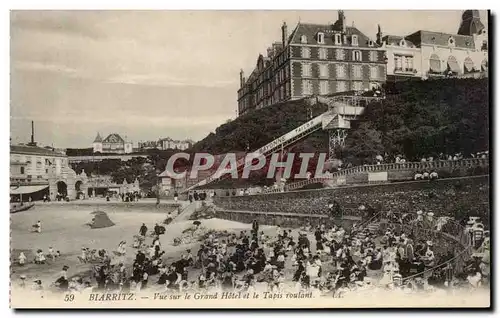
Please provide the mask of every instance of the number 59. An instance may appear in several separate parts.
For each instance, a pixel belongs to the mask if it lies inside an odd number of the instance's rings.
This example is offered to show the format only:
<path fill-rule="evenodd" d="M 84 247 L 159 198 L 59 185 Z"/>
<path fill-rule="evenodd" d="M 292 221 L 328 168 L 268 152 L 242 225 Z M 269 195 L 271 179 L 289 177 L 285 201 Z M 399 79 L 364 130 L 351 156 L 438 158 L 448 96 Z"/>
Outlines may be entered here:
<path fill-rule="evenodd" d="M 74 294 L 66 294 L 64 300 L 66 302 L 70 302 L 74 300 Z"/>

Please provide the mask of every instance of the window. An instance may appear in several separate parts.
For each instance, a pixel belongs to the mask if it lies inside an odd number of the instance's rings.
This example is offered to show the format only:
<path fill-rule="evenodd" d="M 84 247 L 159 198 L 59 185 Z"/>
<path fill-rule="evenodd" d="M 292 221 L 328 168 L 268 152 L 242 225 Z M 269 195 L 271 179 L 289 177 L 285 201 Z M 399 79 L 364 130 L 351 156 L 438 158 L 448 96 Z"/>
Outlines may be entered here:
<path fill-rule="evenodd" d="M 362 69 L 361 65 L 353 65 L 353 74 L 354 78 L 362 78 Z"/>
<path fill-rule="evenodd" d="M 301 43 L 306 44 L 307 43 L 307 39 L 306 35 L 302 35 L 301 38 Z"/>
<path fill-rule="evenodd" d="M 329 81 L 325 80 L 321 80 L 323 81 L 320 81 L 320 95 L 325 95 L 329 93 Z"/>
<path fill-rule="evenodd" d="M 337 78 L 345 78 L 346 76 L 346 66 L 341 64 L 338 64 L 336 68 L 336 72 Z"/>
<path fill-rule="evenodd" d="M 395 70 L 397 71 L 401 71 L 403 67 L 403 60 L 402 62 L 403 56 L 400 56 L 396 55 L 395 58 Z"/>
<path fill-rule="evenodd" d="M 337 33 L 334 36 L 336 46 L 337 45 L 341 45 L 342 43 L 341 36 L 342 35 Z"/>
<path fill-rule="evenodd" d="M 404 64 L 403 64 L 405 71 L 409 72 L 413 71 L 413 57 L 411 56 L 405 56 L 403 62 L 404 60 Z"/>
<path fill-rule="evenodd" d="M 488 42 L 487 40 L 483 40 L 481 48 L 482 51 L 487 51 L 488 49 Z"/>
<path fill-rule="evenodd" d="M 374 43 L 371 39 L 370 41 L 369 39 L 368 44 L 369 47 L 373 47 L 374 45 Z"/>
<path fill-rule="evenodd" d="M 399 44 L 401 45 L 399 46 L 406 47 L 406 41 L 403 39 L 402 39 Z"/>
<path fill-rule="evenodd" d="M 323 60 L 327 59 L 327 49 L 325 48 L 319 48 L 319 59 L 323 59 Z"/>
<path fill-rule="evenodd" d="M 302 76 L 307 77 L 311 77 L 312 75 L 312 67 L 311 63 L 302 63 Z"/>
<path fill-rule="evenodd" d="M 337 81 L 337 92 L 342 92 L 347 91 L 347 85 L 345 81 Z"/>
<path fill-rule="evenodd" d="M 20 174 L 25 174 L 25 167 L 20 167 Z"/>
<path fill-rule="evenodd" d="M 320 32 L 317 35 L 317 42 L 320 44 L 324 44 L 324 33 Z"/>
<path fill-rule="evenodd" d="M 344 50 L 340 49 L 336 49 L 335 54 L 336 59 L 339 60 L 343 60 L 345 59 L 345 55 Z"/>
<path fill-rule="evenodd" d="M 352 45 L 354 46 L 358 46 L 358 36 L 356 35 L 352 35 Z"/>
<path fill-rule="evenodd" d="M 450 37 L 448 41 L 448 44 L 451 46 L 455 46 L 455 41 L 453 37 Z"/>
<path fill-rule="evenodd" d="M 371 66 L 370 69 L 370 78 L 378 78 L 379 76 L 378 67 L 376 66 Z"/>
<path fill-rule="evenodd" d="M 363 90 L 363 82 L 359 81 L 355 81 L 354 83 L 353 81 L 353 89 L 357 91 L 359 91 Z"/>
<path fill-rule="evenodd" d="M 361 52 L 359 51 L 353 51 L 353 60 L 356 61 L 360 61 L 362 60 L 361 56 Z"/>
<path fill-rule="evenodd" d="M 371 62 L 376 62 L 378 59 L 378 55 L 377 53 L 379 52 L 375 51 L 370 51 L 369 58 Z"/>
<path fill-rule="evenodd" d="M 312 89 L 312 82 L 309 80 L 302 80 L 302 85 L 303 95 L 312 95 L 313 90 Z"/>
<path fill-rule="evenodd" d="M 319 76 L 322 78 L 327 78 L 329 77 L 328 70 L 328 64 L 319 64 Z"/>
<path fill-rule="evenodd" d="M 309 48 L 303 47 L 301 49 L 301 54 L 302 58 L 310 58 L 311 53 Z"/>

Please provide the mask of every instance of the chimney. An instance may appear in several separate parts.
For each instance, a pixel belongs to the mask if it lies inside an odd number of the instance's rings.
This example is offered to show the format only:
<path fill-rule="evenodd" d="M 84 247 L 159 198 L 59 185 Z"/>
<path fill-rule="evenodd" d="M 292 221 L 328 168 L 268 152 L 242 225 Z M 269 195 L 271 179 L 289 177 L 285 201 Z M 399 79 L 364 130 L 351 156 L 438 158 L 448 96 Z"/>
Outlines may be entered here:
<path fill-rule="evenodd" d="M 27 145 L 31 146 L 35 146 L 37 145 L 34 138 L 34 121 L 32 121 L 31 124 L 31 131 L 32 129 L 31 139 L 30 143 Z"/>
<path fill-rule="evenodd" d="M 245 79 L 244 76 L 244 72 L 241 68 L 240 71 L 240 88 L 243 87 Z"/>
<path fill-rule="evenodd" d="M 382 45 L 382 41 L 383 35 L 382 33 L 380 24 L 378 24 L 378 31 L 376 35 L 376 42 L 378 45 Z"/>
<path fill-rule="evenodd" d="M 287 27 L 286 22 L 283 22 L 282 29 L 281 27 L 282 31 L 282 40 L 283 48 L 285 48 L 287 40 L 288 35 L 287 31 Z"/>
<path fill-rule="evenodd" d="M 346 31 L 346 24 L 344 12 L 343 10 L 338 10 L 338 20 L 339 20 L 342 27 L 342 32 L 345 33 Z"/>

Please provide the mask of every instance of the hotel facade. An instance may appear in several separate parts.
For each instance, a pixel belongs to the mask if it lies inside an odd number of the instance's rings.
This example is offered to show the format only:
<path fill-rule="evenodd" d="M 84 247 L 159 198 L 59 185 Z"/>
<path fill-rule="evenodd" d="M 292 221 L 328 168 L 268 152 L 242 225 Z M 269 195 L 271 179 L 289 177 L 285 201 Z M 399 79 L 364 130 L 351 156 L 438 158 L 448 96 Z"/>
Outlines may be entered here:
<path fill-rule="evenodd" d="M 282 27 L 282 41 L 274 43 L 267 51 L 267 56 L 259 55 L 255 68 L 247 79 L 242 70 L 240 74 L 240 88 L 238 92 L 238 112 L 240 116 L 251 110 L 258 109 L 284 101 L 298 99 L 313 95 L 324 95 L 353 90 L 367 90 L 379 86 L 386 81 L 386 70 L 384 49 L 354 26 L 347 26 L 344 11 L 339 11 L 337 21 L 333 24 L 320 24 L 298 23 L 289 36 L 285 22 Z"/>
<path fill-rule="evenodd" d="M 259 55 L 254 69 L 248 77 L 240 70 L 240 87 L 238 91 L 238 116 L 244 115 L 250 111 L 278 103 L 314 95 L 325 95 L 354 90 L 361 91 L 377 87 L 387 81 L 452 77 L 485 77 L 488 72 L 488 31 L 480 19 L 478 10 L 465 10 L 457 34 L 450 34 L 421 30 L 405 35 L 383 35 L 380 25 L 374 41 L 354 26 L 347 26 L 343 11 L 338 11 L 338 20 L 333 24 L 312 24 L 299 22 L 289 36 L 285 22 L 282 27 L 282 41 L 273 43 L 268 49 L 266 56 Z"/>

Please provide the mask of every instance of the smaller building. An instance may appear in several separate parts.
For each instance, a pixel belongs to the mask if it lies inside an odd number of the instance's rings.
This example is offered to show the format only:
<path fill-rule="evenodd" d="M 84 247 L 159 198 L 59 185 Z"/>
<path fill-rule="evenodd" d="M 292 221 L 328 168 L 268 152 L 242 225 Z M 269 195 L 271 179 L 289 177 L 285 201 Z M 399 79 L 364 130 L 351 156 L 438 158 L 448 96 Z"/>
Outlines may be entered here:
<path fill-rule="evenodd" d="M 387 50 L 387 81 L 394 81 L 413 79 L 421 79 L 451 77 L 486 77 L 488 73 L 488 32 L 486 27 L 482 24 L 478 10 L 467 10 L 463 13 L 461 23 L 456 34 L 450 34 L 432 31 L 420 30 L 408 35 L 383 35 L 379 25 L 377 36 L 377 43 Z"/>
<path fill-rule="evenodd" d="M 172 149 L 177 150 L 185 150 L 191 147 L 194 143 L 193 141 L 188 139 L 184 140 L 175 140 L 169 137 L 165 138 L 163 138 L 159 140 L 159 148 L 162 150 Z"/>
<path fill-rule="evenodd" d="M 109 135 L 103 139 L 98 132 L 97 135 L 92 145 L 94 153 L 108 153 L 125 154 L 133 152 L 133 143 L 123 138 L 117 133 L 113 133 Z"/>
<path fill-rule="evenodd" d="M 75 199 L 81 197 L 85 194 L 87 179 L 85 173 L 77 174 L 69 166 L 68 159 L 64 153 L 56 151 L 55 149 L 38 147 L 33 145 L 10 145 L 10 180 L 11 186 L 10 193 L 12 198 L 16 200 L 41 200 L 45 195 L 54 200 L 58 197 L 67 197 L 70 199 Z"/>
<path fill-rule="evenodd" d="M 159 141 L 142 141 L 138 142 L 138 150 L 144 150 L 155 149 L 159 149 L 161 146 Z"/>

